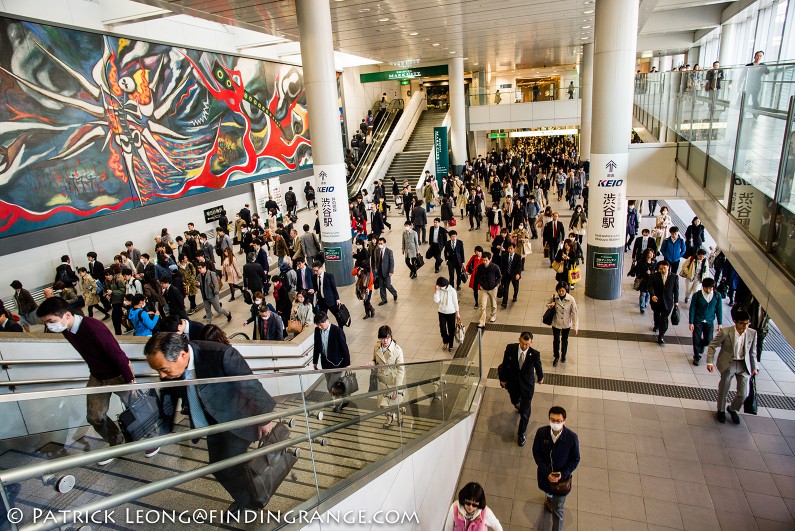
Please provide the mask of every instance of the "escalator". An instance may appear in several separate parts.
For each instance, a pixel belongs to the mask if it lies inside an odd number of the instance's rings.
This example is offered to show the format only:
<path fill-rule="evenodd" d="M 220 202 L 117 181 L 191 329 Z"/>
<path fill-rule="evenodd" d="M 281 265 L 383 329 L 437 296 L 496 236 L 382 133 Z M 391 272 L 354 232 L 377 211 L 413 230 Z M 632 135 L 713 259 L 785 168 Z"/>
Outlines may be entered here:
<path fill-rule="evenodd" d="M 404 103 L 402 99 L 395 99 L 390 102 L 386 110 L 378 113 L 374 122 L 374 128 L 370 142 L 363 153 L 355 169 L 348 178 L 348 194 L 352 199 L 360 192 L 369 173 L 382 151 L 388 139 L 396 127 L 403 112 Z"/>

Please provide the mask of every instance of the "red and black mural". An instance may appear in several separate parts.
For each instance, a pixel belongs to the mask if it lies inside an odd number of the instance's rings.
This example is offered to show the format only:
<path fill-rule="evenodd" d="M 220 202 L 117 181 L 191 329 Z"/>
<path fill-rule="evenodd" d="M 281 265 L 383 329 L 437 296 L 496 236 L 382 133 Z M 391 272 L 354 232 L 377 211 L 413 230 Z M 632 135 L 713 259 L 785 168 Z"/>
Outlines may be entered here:
<path fill-rule="evenodd" d="M 30 231 L 259 179 L 266 175 L 311 167 L 312 162 L 308 120 L 301 68 L 280 64 L 26 22 L 0 17 L 0 237 Z"/>

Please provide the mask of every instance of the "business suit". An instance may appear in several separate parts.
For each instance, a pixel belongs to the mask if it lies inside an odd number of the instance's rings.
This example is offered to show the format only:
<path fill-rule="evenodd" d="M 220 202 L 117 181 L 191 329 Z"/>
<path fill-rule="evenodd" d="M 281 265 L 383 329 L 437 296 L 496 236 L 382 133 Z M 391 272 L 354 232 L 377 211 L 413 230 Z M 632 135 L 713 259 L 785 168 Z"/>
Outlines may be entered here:
<path fill-rule="evenodd" d="M 443 227 L 432 226 L 429 230 L 428 238 L 429 242 L 429 247 L 428 251 L 429 257 L 433 256 L 435 260 L 434 271 L 438 273 L 442 260 L 443 250 L 448 238 L 447 230 Z"/>
<path fill-rule="evenodd" d="M 635 239 L 633 246 L 632 255 L 632 262 L 641 262 L 643 259 L 642 255 L 644 251 L 648 248 L 654 249 L 656 257 L 657 250 L 656 239 L 650 236 L 640 236 Z M 644 243 L 644 237 L 646 240 Z"/>
<path fill-rule="evenodd" d="M 381 300 L 382 305 L 387 303 L 387 290 L 392 294 L 395 301 L 397 300 L 397 292 L 391 282 L 391 275 L 394 274 L 394 254 L 392 250 L 386 247 L 383 249 L 377 248 L 373 250 L 373 256 L 375 263 L 375 274 L 378 280 Z"/>
<path fill-rule="evenodd" d="M 185 307 L 184 300 L 184 295 L 179 291 L 180 290 L 172 284 L 163 292 L 163 297 L 169 310 L 168 315 L 177 315 L 182 319 L 187 319 L 188 317 Z"/>
<path fill-rule="evenodd" d="M 730 326 L 719 331 L 709 345 L 707 351 L 707 366 L 715 365 L 721 376 L 718 391 L 718 412 L 724 411 L 731 380 L 736 377 L 737 381 L 737 393 L 729 408 L 736 412 L 741 409 L 748 392 L 748 381 L 751 374 L 758 370 L 755 353 L 756 349 L 757 332 L 749 327 L 740 338 L 739 350 L 743 360 L 734 361 L 736 326 Z M 715 363 L 715 352 L 718 347 L 720 352 Z"/>
<path fill-rule="evenodd" d="M 202 337 L 205 325 L 199 322 L 186 319 L 187 323 L 187 336 L 190 341 L 194 341 L 198 340 Z"/>
<path fill-rule="evenodd" d="M 501 384 L 508 390 L 511 402 L 521 415 L 518 427 L 518 436 L 521 443 L 524 438 L 531 412 L 531 402 L 534 394 L 535 382 L 533 373 L 534 369 L 539 383 L 543 382 L 543 370 L 539 351 L 533 349 L 532 347 L 528 348 L 523 365 L 519 367 L 519 357 L 520 351 L 518 342 L 506 346 L 502 363 L 499 368 L 499 377 Z"/>
<path fill-rule="evenodd" d="M 317 366 L 319 364 L 322 369 L 326 370 L 341 369 L 350 366 L 350 355 L 344 331 L 341 327 L 330 324 L 328 333 L 329 333 L 327 348 L 324 352 L 321 331 L 317 326 L 314 332 L 313 365 Z M 343 375 L 339 372 L 324 374 L 327 384 L 327 388 L 330 392 L 332 386 Z"/>
<path fill-rule="evenodd" d="M 334 315 L 340 328 L 344 326 L 341 319 L 338 301 L 340 300 L 335 281 L 334 276 L 327 272 L 322 273 L 322 291 L 320 288 L 320 279 L 319 275 L 313 275 L 312 280 L 315 297 L 314 304 L 319 311 L 330 312 Z"/>
<path fill-rule="evenodd" d="M 560 221 L 553 221 L 548 222 L 544 227 L 543 234 L 543 243 L 548 245 L 550 265 L 554 259 L 554 258 L 560 244 L 565 238 L 565 231 L 564 224 Z"/>
<path fill-rule="evenodd" d="M 649 279 L 649 290 L 651 297 L 658 297 L 656 302 L 652 299 L 650 303 L 654 314 L 654 324 L 658 334 L 658 340 L 662 340 L 668 328 L 668 318 L 675 305 L 674 299 L 675 293 L 675 287 L 678 283 L 677 276 L 671 273 L 670 268 L 667 277 L 664 282 L 661 273 L 657 272 L 651 275 Z"/>
<path fill-rule="evenodd" d="M 296 268 L 297 281 L 296 284 L 296 292 L 304 291 L 308 291 L 314 289 L 312 279 L 314 273 L 310 267 L 304 265 L 304 268 Z"/>
<path fill-rule="evenodd" d="M 449 280 L 450 285 L 455 285 L 458 291 L 462 282 L 461 275 L 465 261 L 463 242 L 457 239 L 453 242 L 452 238 L 444 244 L 444 257 L 447 263 Z"/>
<path fill-rule="evenodd" d="M 205 312 L 205 319 L 209 322 L 213 317 L 212 308 L 218 313 L 226 316 L 228 321 L 231 321 L 231 315 L 229 311 L 220 306 L 219 293 L 219 285 L 217 275 L 210 271 L 208 271 L 203 274 L 199 274 L 197 278 L 202 296 Z"/>
<path fill-rule="evenodd" d="M 510 255 L 506 250 L 500 257 L 500 267 L 502 274 L 502 291 L 503 295 L 501 304 L 503 308 L 507 307 L 509 287 L 513 285 L 513 297 L 512 301 L 516 303 L 519 286 L 519 280 L 517 276 L 521 277 L 522 265 L 522 259 L 520 255 L 516 253 Z"/>

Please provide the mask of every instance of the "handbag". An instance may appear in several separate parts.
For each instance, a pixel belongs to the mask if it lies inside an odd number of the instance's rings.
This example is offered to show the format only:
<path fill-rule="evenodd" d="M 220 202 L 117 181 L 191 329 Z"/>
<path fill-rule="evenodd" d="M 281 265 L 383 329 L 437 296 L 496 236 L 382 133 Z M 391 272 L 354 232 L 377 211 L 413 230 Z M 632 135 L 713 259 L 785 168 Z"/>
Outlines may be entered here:
<path fill-rule="evenodd" d="M 567 495 L 571 492 L 572 486 L 571 477 L 567 478 L 568 479 L 558 481 L 557 483 L 548 482 L 550 493 L 557 496 L 563 496 Z"/>
<path fill-rule="evenodd" d="M 378 390 L 378 376 L 377 369 L 371 369 L 369 377 L 369 383 L 368 392 L 373 392 Z"/>
<path fill-rule="evenodd" d="M 557 273 L 562 273 L 564 269 L 564 263 L 561 261 L 554 261 L 553 260 L 552 265 L 553 270 Z"/>
<path fill-rule="evenodd" d="M 576 265 L 569 269 L 568 274 L 568 280 L 569 284 L 575 284 L 581 280 L 581 275 L 579 267 Z"/>
<path fill-rule="evenodd" d="M 298 459 L 295 455 L 282 451 L 268 453 L 257 457 L 247 462 L 243 467 L 244 476 L 243 480 L 250 499 L 262 505 L 266 505 L 276 490 L 288 474 Z M 259 442 L 259 448 L 287 440 L 290 436 L 290 429 L 284 424 L 278 423 L 269 434 Z"/>
<path fill-rule="evenodd" d="M 469 278 L 468 274 L 465 269 L 466 268 L 462 268 L 459 273 L 460 278 L 462 283 L 467 283 Z"/>
<path fill-rule="evenodd" d="M 643 279 L 638 277 L 634 279 L 633 285 L 633 289 L 636 291 L 640 291 L 643 284 Z"/>
<path fill-rule="evenodd" d="M 415 259 L 415 265 L 416 269 L 420 269 L 421 268 L 425 265 L 422 255 L 418 254 L 417 255 Z"/>
<path fill-rule="evenodd" d="M 461 345 L 464 341 L 466 332 L 465 328 L 462 323 L 460 317 L 456 317 L 455 340 Z"/>
<path fill-rule="evenodd" d="M 130 394 L 130 399 L 125 410 L 118 415 L 119 424 L 123 435 L 127 443 L 155 436 L 170 431 L 170 424 L 169 419 L 173 418 L 173 408 L 166 412 L 154 389 L 143 392 L 134 392 Z"/>
<path fill-rule="evenodd" d="M 523 250 L 525 255 L 532 254 L 532 246 L 530 242 L 526 240 L 523 244 Z"/>
<path fill-rule="evenodd" d="M 675 306 L 671 314 L 671 324 L 675 326 L 679 325 L 680 321 L 680 311 L 678 306 Z"/>
<path fill-rule="evenodd" d="M 542 317 L 542 323 L 548 326 L 551 326 L 554 320 L 556 313 L 556 309 L 554 306 L 547 308 Z"/>
<path fill-rule="evenodd" d="M 300 334 L 303 330 L 303 323 L 299 320 L 290 319 L 287 326 L 286 331 L 289 333 Z"/>
<path fill-rule="evenodd" d="M 449 226 L 454 227 L 457 225 L 457 222 L 455 217 L 452 217 L 449 222 Z"/>
<path fill-rule="evenodd" d="M 425 254 L 425 259 L 431 260 L 429 259 L 431 259 L 433 255 L 433 251 L 432 246 L 431 247 L 430 245 Z"/>
<path fill-rule="evenodd" d="M 333 386 L 341 392 L 339 396 L 349 396 L 359 391 L 359 385 L 355 373 L 347 370 Z"/>
<path fill-rule="evenodd" d="M 343 326 L 351 326 L 351 318 L 350 313 L 346 306 L 342 302 L 339 306 L 338 310 L 340 317 L 340 324 Z"/>
<path fill-rule="evenodd" d="M 757 415 L 758 409 L 758 402 L 756 390 L 755 375 L 751 377 L 749 384 L 749 392 L 744 402 L 743 407 L 745 413 L 750 414 Z"/>
<path fill-rule="evenodd" d="M 253 300 L 251 292 L 247 289 L 246 290 L 245 288 L 241 290 L 243 298 L 245 303 L 249 305 L 253 304 Z"/>

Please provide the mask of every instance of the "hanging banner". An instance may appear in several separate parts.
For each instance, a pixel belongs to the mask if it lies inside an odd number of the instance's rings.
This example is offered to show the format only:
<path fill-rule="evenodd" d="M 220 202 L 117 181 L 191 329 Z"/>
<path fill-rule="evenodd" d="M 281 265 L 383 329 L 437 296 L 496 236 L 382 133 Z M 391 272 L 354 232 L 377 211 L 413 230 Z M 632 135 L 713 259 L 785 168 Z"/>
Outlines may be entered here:
<path fill-rule="evenodd" d="M 441 190 L 442 179 L 447 176 L 449 169 L 448 127 L 445 126 L 434 127 L 434 159 L 436 179 Z"/>
<path fill-rule="evenodd" d="M 590 245 L 605 248 L 623 247 L 626 239 L 627 193 L 628 153 L 612 154 L 597 154 L 591 153 L 590 160 L 588 240 Z"/>
<path fill-rule="evenodd" d="M 315 164 L 313 168 L 315 179 L 317 184 L 316 195 L 319 213 L 321 233 L 321 238 L 324 244 L 336 242 L 349 241 L 351 237 L 351 226 L 347 195 L 346 171 L 344 163 L 330 165 L 321 165 Z"/>
<path fill-rule="evenodd" d="M 766 220 L 765 211 L 767 205 L 770 200 L 766 195 L 744 179 L 736 176 L 734 180 L 734 184 L 731 203 L 732 209 L 731 213 L 743 227 L 756 237 L 762 241 L 766 241 L 768 237 L 768 233 L 763 234 L 761 229 Z"/>

